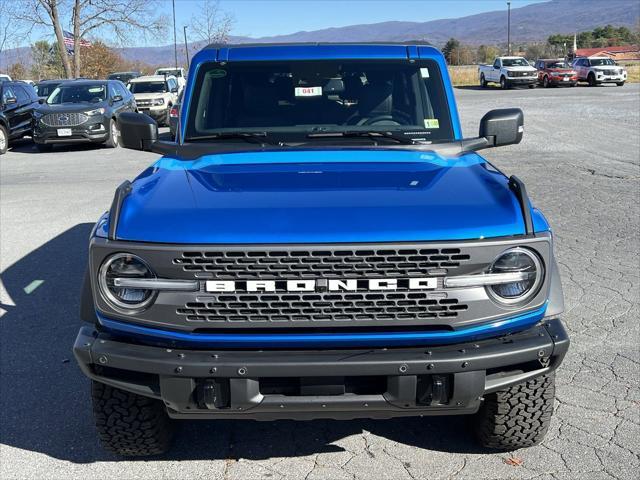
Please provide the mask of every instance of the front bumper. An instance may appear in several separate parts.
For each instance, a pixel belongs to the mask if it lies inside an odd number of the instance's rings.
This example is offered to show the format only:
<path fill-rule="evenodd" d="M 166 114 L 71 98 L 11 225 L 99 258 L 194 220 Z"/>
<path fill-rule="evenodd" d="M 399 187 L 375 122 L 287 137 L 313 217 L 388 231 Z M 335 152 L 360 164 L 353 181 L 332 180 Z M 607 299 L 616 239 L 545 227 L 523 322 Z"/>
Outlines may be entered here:
<path fill-rule="evenodd" d="M 507 80 L 509 84 L 514 85 L 528 85 L 537 84 L 538 78 L 537 80 L 537 76 L 533 76 L 529 77 L 507 77 Z"/>
<path fill-rule="evenodd" d="M 66 126 L 54 127 L 43 124 L 41 121 L 34 121 L 33 130 L 33 138 L 35 143 L 44 144 L 75 143 L 101 143 L 106 142 L 109 138 L 109 119 L 100 116 L 96 118 L 92 118 L 88 121 L 77 126 Z M 71 136 L 60 136 L 58 130 L 71 130 Z"/>
<path fill-rule="evenodd" d="M 155 120 L 164 122 L 167 118 L 168 107 L 166 105 L 160 106 L 152 106 L 154 107 L 146 106 L 142 106 L 138 105 L 138 112 L 151 116 Z"/>
<path fill-rule="evenodd" d="M 627 77 L 626 74 L 612 75 L 610 75 L 596 74 L 596 81 L 599 83 L 615 83 L 622 82 L 626 81 Z"/>
<path fill-rule="evenodd" d="M 135 344 L 88 327 L 81 328 L 74 346 L 74 353 L 82 371 L 91 379 L 141 395 L 162 400 L 172 418 L 241 418 L 261 420 L 331 418 L 386 418 L 400 416 L 471 414 L 478 410 L 483 395 L 515 385 L 552 371 L 561 363 L 569 345 L 569 338 L 559 318 L 541 322 L 520 333 L 474 342 L 425 348 L 314 350 L 190 350 Z M 347 386 L 360 385 L 360 389 L 351 389 Z"/>

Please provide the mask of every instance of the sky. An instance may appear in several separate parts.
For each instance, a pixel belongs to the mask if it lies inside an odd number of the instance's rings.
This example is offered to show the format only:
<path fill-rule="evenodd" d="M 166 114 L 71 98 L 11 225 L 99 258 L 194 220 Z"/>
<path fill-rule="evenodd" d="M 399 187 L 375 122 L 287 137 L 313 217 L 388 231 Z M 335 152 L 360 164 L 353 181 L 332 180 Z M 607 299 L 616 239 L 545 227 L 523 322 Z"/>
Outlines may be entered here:
<path fill-rule="evenodd" d="M 222 10 L 232 15 L 235 21 L 231 35 L 258 37 L 293 33 L 302 30 L 315 30 L 324 28 L 398 20 L 425 22 L 430 20 L 461 17 L 489 11 L 506 10 L 506 0 L 219 0 Z M 182 27 L 190 23 L 192 17 L 202 9 L 202 0 L 175 0 L 176 8 L 176 25 L 178 34 L 182 34 Z M 170 27 L 162 38 L 146 40 L 133 38 L 128 44 L 138 46 L 165 45 L 173 43 L 173 32 Z M 40 39 L 54 40 L 50 30 L 35 29 L 30 36 L 20 38 L 18 43 L 26 45 Z M 160 0 L 160 11 L 170 23 L 172 16 L 172 0 Z M 516 8 L 545 0 L 511 0 L 512 8 Z M 108 43 L 112 43 L 111 39 L 100 36 Z M 10 48 L 18 45 L 6 45 Z"/>
<path fill-rule="evenodd" d="M 463 17 L 468 15 L 507 8 L 505 0 L 220 0 L 221 8 L 235 17 L 233 35 L 259 37 L 292 33 L 303 30 L 314 30 L 331 27 L 399 20 L 424 22 L 437 19 Z M 176 0 L 176 22 L 178 27 L 189 23 L 189 19 L 198 12 L 202 2 L 197 0 Z M 512 9 L 541 1 L 542 0 L 512 0 Z M 168 8 L 171 14 L 171 0 L 165 0 Z"/>

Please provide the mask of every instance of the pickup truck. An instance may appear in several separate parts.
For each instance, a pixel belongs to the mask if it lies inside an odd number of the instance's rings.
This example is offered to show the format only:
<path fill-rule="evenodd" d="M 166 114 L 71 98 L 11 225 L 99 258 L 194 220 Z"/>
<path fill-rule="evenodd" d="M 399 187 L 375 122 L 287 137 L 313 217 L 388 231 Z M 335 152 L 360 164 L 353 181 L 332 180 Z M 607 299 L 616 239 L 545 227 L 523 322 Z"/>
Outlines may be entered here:
<path fill-rule="evenodd" d="M 479 81 L 481 86 L 485 87 L 490 83 L 498 83 L 502 89 L 507 89 L 516 86 L 526 85 L 530 88 L 535 88 L 537 83 L 537 71 L 524 57 L 508 56 L 497 57 L 492 65 L 480 65 L 478 70 L 479 74 Z"/>
<path fill-rule="evenodd" d="M 163 155 L 131 182 L 126 180 L 116 189 L 110 210 L 99 218 L 90 236 L 88 266 L 81 299 L 81 326 L 73 350 L 81 370 L 91 379 L 94 417 L 103 446 L 121 455 L 156 455 L 168 450 L 175 419 L 342 419 L 437 415 L 468 415 L 480 444 L 505 451 L 540 443 L 553 413 L 555 371 L 570 346 L 562 321 L 563 295 L 549 223 L 529 199 L 522 180 L 505 175 L 476 151 L 520 143 L 525 128 L 521 109 L 492 110 L 481 119 L 478 136 L 464 139 L 444 56 L 432 46 L 388 44 L 261 45 L 210 45 L 194 57 L 178 120 L 177 141 L 159 140 L 156 121 L 141 113 L 120 114 L 121 146 Z"/>

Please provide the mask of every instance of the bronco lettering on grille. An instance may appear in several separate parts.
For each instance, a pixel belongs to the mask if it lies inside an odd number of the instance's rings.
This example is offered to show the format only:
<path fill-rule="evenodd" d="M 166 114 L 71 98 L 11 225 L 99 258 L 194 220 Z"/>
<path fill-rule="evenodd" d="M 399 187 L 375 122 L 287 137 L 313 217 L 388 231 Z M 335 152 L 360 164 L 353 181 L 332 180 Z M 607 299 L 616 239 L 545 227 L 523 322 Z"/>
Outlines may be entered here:
<path fill-rule="evenodd" d="M 370 291 L 405 290 L 432 290 L 437 288 L 437 277 L 423 277 L 421 278 L 406 278 L 402 279 L 392 278 L 360 279 L 351 279 L 339 280 L 335 279 L 286 280 L 227 281 L 219 280 L 207 280 L 205 286 L 205 291 L 212 293 L 217 293 L 241 291 L 250 292 L 272 292 L 281 291 L 296 292 L 337 291 L 351 291 L 366 290 Z"/>

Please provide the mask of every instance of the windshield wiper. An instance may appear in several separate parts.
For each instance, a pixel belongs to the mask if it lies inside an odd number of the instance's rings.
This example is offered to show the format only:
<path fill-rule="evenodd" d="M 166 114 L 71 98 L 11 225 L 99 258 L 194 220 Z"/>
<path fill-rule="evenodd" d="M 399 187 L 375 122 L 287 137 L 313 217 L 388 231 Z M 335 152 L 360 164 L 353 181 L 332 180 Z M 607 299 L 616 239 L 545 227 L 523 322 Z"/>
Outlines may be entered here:
<path fill-rule="evenodd" d="M 375 141 L 380 138 L 387 139 L 403 144 L 411 144 L 415 143 L 415 139 L 391 132 L 387 131 L 359 131 L 343 131 L 331 132 L 311 133 L 307 135 L 307 138 L 328 138 L 341 137 L 345 138 L 354 137 L 368 137 Z"/>
<path fill-rule="evenodd" d="M 243 140 L 249 143 L 260 144 L 266 144 L 280 146 L 287 146 L 287 144 L 283 142 L 270 139 L 267 132 L 223 132 L 214 134 L 201 136 L 189 137 L 187 141 L 200 140 L 214 140 L 237 139 Z"/>

